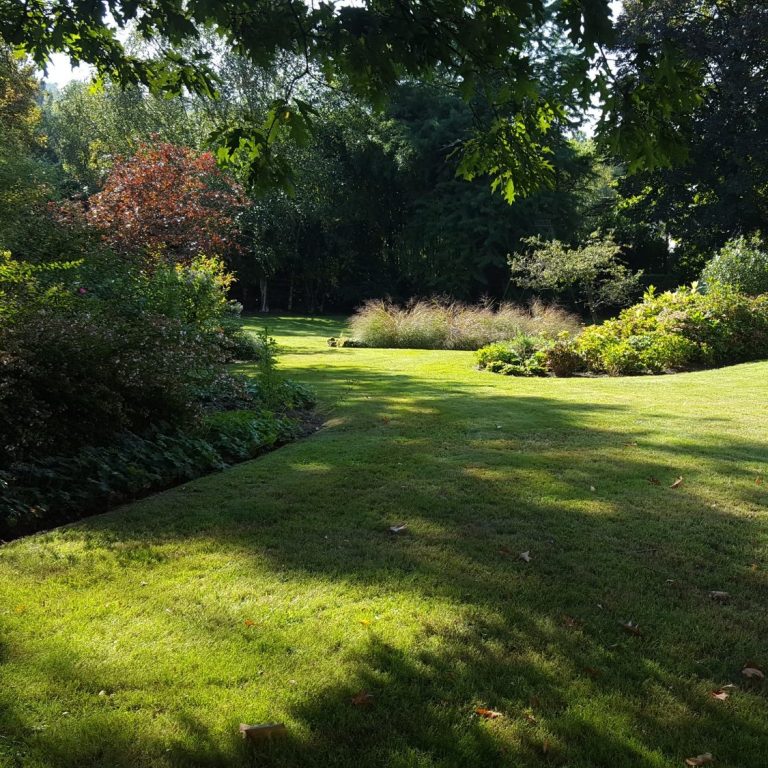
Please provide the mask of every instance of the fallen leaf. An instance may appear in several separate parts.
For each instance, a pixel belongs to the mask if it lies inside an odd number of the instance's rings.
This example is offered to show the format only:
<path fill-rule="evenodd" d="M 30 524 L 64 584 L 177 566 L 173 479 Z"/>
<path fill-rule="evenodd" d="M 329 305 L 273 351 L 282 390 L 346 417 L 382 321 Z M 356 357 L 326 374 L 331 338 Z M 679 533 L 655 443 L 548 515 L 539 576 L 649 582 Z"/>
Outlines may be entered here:
<path fill-rule="evenodd" d="M 761 485 L 763 484 L 763 480 L 762 476 L 759 476 L 755 478 L 755 482 L 757 485 Z"/>
<path fill-rule="evenodd" d="M 602 675 L 601 670 L 593 667 L 584 667 L 584 671 L 591 679 L 596 679 Z"/>
<path fill-rule="evenodd" d="M 763 671 L 757 667 L 751 666 L 745 666 L 741 671 L 742 675 L 750 679 L 762 680 L 766 677 Z"/>
<path fill-rule="evenodd" d="M 712 690 L 710 693 L 711 697 L 717 700 L 724 701 L 728 699 L 730 695 L 727 691 L 721 688 L 721 689 Z"/>
<path fill-rule="evenodd" d="M 590 491 L 595 492 L 597 490 L 595 486 L 590 485 Z"/>
<path fill-rule="evenodd" d="M 642 634 L 638 624 L 629 621 L 625 623 L 620 623 L 625 632 L 634 636 L 641 636 Z"/>
<path fill-rule="evenodd" d="M 711 764 L 715 762 L 715 760 L 711 753 L 704 753 L 698 756 L 685 759 L 685 764 L 690 767 L 694 768 L 698 766 L 702 766 Z"/>
<path fill-rule="evenodd" d="M 650 484 L 658 486 L 661 484 L 659 480 L 655 477 L 650 475 L 647 479 Z"/>
<path fill-rule="evenodd" d="M 582 623 L 581 621 L 573 617 L 568 615 L 563 615 L 563 624 L 566 628 L 573 629 L 577 629 L 581 627 Z"/>
<path fill-rule="evenodd" d="M 407 524 L 397 524 L 390 527 L 389 531 L 395 534 L 401 533 L 407 529 Z"/>
<path fill-rule="evenodd" d="M 521 552 L 519 556 L 523 560 L 528 564 L 531 560 L 530 551 L 523 551 L 525 552 Z"/>
<path fill-rule="evenodd" d="M 503 556 L 509 556 L 512 554 L 512 550 L 505 546 L 503 546 L 499 548 L 499 553 Z"/>
<path fill-rule="evenodd" d="M 357 694 L 351 698 L 351 702 L 353 705 L 363 707 L 368 706 L 372 706 L 374 703 L 374 697 L 370 692 L 362 691 Z"/>
<path fill-rule="evenodd" d="M 481 717 L 488 719 L 494 719 L 502 717 L 502 713 L 497 711 L 481 707 L 475 709 L 475 713 Z"/>
<path fill-rule="evenodd" d="M 359 623 L 364 626 L 369 626 L 371 623 L 372 622 L 368 619 L 361 619 L 360 618 Z"/>
<path fill-rule="evenodd" d="M 250 619 L 246 619 L 244 622 L 245 626 L 247 627 L 251 627 L 255 626 L 255 621 Z"/>
<path fill-rule="evenodd" d="M 682 485 L 684 480 L 682 476 L 679 476 L 669 487 L 672 489 L 676 489 Z"/>
<path fill-rule="evenodd" d="M 538 722 L 536 718 L 533 714 L 529 712 L 524 712 L 523 715 L 526 721 L 530 724 L 534 725 Z"/>
<path fill-rule="evenodd" d="M 730 597 L 729 592 L 714 590 L 710 592 L 710 597 L 715 601 L 723 603 L 728 601 Z"/>
<path fill-rule="evenodd" d="M 285 735 L 286 731 L 286 726 L 282 723 L 270 723 L 251 725 L 241 723 L 238 730 L 244 739 L 255 741 L 269 740 L 276 735 Z"/>

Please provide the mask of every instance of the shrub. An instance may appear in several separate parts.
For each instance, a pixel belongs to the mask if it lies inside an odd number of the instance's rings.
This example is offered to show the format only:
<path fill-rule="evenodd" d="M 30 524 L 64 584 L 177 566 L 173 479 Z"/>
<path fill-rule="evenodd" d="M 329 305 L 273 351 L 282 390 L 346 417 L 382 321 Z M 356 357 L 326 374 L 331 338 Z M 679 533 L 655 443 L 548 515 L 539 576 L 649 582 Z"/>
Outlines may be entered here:
<path fill-rule="evenodd" d="M 523 241 L 528 249 L 509 258 L 512 282 L 522 287 L 540 291 L 550 291 L 558 295 L 569 295 L 588 309 L 594 320 L 598 311 L 606 307 L 626 306 L 639 292 L 641 272 L 633 273 L 619 258 L 620 248 L 610 237 L 602 238 L 596 233 L 580 247 L 572 248 L 557 240 L 545 241 L 536 236 Z"/>
<path fill-rule="evenodd" d="M 557 340 L 549 344 L 544 350 L 546 357 L 546 368 L 557 377 L 571 377 L 585 367 L 584 359 L 577 349 L 575 341 L 566 333 L 560 335 Z"/>
<path fill-rule="evenodd" d="M 730 240 L 706 265 L 701 276 L 702 282 L 706 287 L 720 285 L 751 295 L 757 295 L 768 292 L 768 248 L 758 233 L 748 238 L 741 237 Z"/>
<path fill-rule="evenodd" d="M 350 320 L 351 333 L 356 341 L 370 347 L 476 350 L 487 344 L 512 338 L 522 333 L 554 338 L 562 330 L 578 333 L 581 325 L 575 316 L 557 307 L 535 302 L 526 308 L 504 303 L 495 311 L 488 305 L 470 306 L 456 302 L 447 303 L 434 300 L 413 302 L 404 308 L 381 300 L 368 301 Z"/>
<path fill-rule="evenodd" d="M 524 334 L 519 334 L 515 338 L 507 342 L 499 342 L 488 345 L 478 350 L 477 355 L 478 367 L 483 368 L 493 373 L 499 373 L 504 375 L 527 376 L 542 376 L 547 374 L 545 348 L 549 342 L 539 337 L 531 337 Z"/>
<path fill-rule="evenodd" d="M 639 304 L 624 310 L 619 317 L 585 329 L 575 345 L 591 370 L 616 375 L 653 374 L 749 361 L 768 357 L 768 296 L 751 297 L 719 286 L 713 286 L 707 294 L 701 293 L 694 287 L 658 294 L 651 288 Z"/>

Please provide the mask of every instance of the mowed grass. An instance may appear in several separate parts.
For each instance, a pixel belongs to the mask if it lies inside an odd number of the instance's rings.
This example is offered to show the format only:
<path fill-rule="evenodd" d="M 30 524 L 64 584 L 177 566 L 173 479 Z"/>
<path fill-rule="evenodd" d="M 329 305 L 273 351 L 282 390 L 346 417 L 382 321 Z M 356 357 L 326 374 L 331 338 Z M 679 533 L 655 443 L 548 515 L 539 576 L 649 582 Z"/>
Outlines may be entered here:
<path fill-rule="evenodd" d="M 768 670 L 768 449 L 768 363 L 670 377 L 625 379 L 525 380 L 478 372 L 469 352 L 330 349 L 324 339 L 341 331 L 341 321 L 271 318 L 267 325 L 285 349 L 281 369 L 318 390 L 325 425 L 313 436 L 246 464 L 69 527 L 0 547 L 0 765 L 54 768 L 108 766 L 420 767 L 552 766 L 630 768 L 682 766 L 684 758 L 710 752 L 722 767 L 757 768 L 768 764 L 768 689 L 740 674 L 746 663 Z M 236 733 L 239 723 L 285 722 L 287 737 L 254 747 Z M 351 703 L 361 691 L 373 695 L 371 707 Z M 479 706 L 502 713 L 496 720 L 476 716 Z M 712 589 L 730 593 L 723 604 L 710 597 Z M 710 694 L 731 683 L 725 702 Z M 639 625 L 639 637 L 621 628 L 627 621 Z M 399 535 L 387 531 L 396 522 L 409 526 Z"/>

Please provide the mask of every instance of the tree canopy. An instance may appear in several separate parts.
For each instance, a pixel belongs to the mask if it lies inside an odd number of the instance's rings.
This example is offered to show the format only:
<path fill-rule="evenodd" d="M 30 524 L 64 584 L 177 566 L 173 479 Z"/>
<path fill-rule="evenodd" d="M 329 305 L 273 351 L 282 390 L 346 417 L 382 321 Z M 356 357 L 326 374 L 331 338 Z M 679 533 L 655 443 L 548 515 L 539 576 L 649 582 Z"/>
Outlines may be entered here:
<path fill-rule="evenodd" d="M 663 70 L 663 87 L 639 89 L 630 98 L 611 76 L 599 52 L 614 39 L 608 0 L 502 0 L 498 2 L 447 0 L 363 0 L 357 3 L 254 0 L 109 0 L 100 3 L 89 0 L 0 0 L 0 36 L 44 66 L 53 52 L 64 52 L 73 63 L 87 62 L 95 66 L 99 74 L 122 85 L 141 84 L 156 92 L 214 94 L 219 86 L 210 40 L 212 34 L 226 49 L 258 67 L 270 68 L 287 54 L 300 62 L 260 120 L 240 118 L 218 131 L 219 157 L 246 167 L 252 188 L 291 184 L 291 165 L 283 152 L 282 135 L 304 143 L 316 115 L 299 86 L 308 81 L 343 90 L 375 106 L 381 106 L 397 84 L 407 80 L 443 78 L 473 106 L 474 128 L 459 143 L 462 158 L 456 169 L 466 178 L 487 175 L 509 200 L 553 181 L 550 136 L 553 125 L 568 121 L 575 103 L 585 108 L 599 92 L 613 110 L 605 128 L 620 128 L 616 144 L 637 162 L 657 162 L 677 147 L 676 141 L 657 141 L 650 145 L 636 116 L 654 110 L 656 124 L 663 125 L 656 138 L 667 136 L 670 111 L 690 109 L 690 99 L 681 97 L 687 85 L 687 69 L 670 68 L 667 63 L 678 61 L 674 40 L 664 47 L 664 62 L 637 60 L 637 66 L 653 78 Z M 543 53 L 559 47 L 563 55 L 547 55 L 548 73 L 544 78 L 537 64 Z M 124 41 L 129 27 L 144 46 L 128 46 Z"/>

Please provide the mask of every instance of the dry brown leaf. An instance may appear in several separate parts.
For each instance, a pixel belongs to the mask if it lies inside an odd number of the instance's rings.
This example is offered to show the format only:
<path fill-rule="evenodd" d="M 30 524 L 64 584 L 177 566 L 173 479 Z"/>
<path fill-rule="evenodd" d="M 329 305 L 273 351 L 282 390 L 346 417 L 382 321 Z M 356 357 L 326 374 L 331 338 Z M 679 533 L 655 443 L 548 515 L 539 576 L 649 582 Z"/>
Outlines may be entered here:
<path fill-rule="evenodd" d="M 725 591 L 714 590 L 709 593 L 711 598 L 716 601 L 723 603 L 728 601 L 730 597 L 729 593 Z"/>
<path fill-rule="evenodd" d="M 760 668 L 753 666 L 745 666 L 741 671 L 742 675 L 749 679 L 762 680 L 766 677 L 764 673 Z"/>
<path fill-rule="evenodd" d="M 685 765 L 695 768 L 699 766 L 709 765 L 715 762 L 715 760 L 711 753 L 704 753 L 694 757 L 687 758 L 685 761 Z"/>
<path fill-rule="evenodd" d="M 602 675 L 601 670 L 593 667 L 584 667 L 584 671 L 587 675 L 593 679 L 596 679 Z"/>
<path fill-rule="evenodd" d="M 654 476 L 650 476 L 647 478 L 649 483 L 653 485 L 659 486 L 661 484 L 659 480 L 655 477 Z"/>
<path fill-rule="evenodd" d="M 255 621 L 250 619 L 245 619 L 244 623 L 246 627 L 251 627 L 255 626 L 256 622 Z"/>
<path fill-rule="evenodd" d="M 251 725 L 241 723 L 239 727 L 239 731 L 243 738 L 249 740 L 258 742 L 265 740 L 271 740 L 272 737 L 278 735 L 285 735 L 286 731 L 286 726 L 282 723 L 270 723 Z"/>
<path fill-rule="evenodd" d="M 503 546 L 499 548 L 499 553 L 503 556 L 509 556 L 513 554 L 511 549 L 507 548 L 509 547 Z"/>
<path fill-rule="evenodd" d="M 374 697 L 370 692 L 362 691 L 350 698 L 353 705 L 362 707 L 371 706 L 374 704 Z"/>
<path fill-rule="evenodd" d="M 639 625 L 631 621 L 625 623 L 621 623 L 621 626 L 627 633 L 638 637 L 642 635 Z"/>
<path fill-rule="evenodd" d="M 730 695 L 727 690 L 721 689 L 712 690 L 710 693 L 711 697 L 717 700 L 724 701 L 728 699 Z"/>
<path fill-rule="evenodd" d="M 495 719 L 503 716 L 502 713 L 494 710 L 481 707 L 475 708 L 475 713 L 481 717 L 488 719 Z"/>
<path fill-rule="evenodd" d="M 671 489 L 675 489 L 679 487 L 683 484 L 684 480 L 682 476 L 680 476 L 669 486 Z"/>
<path fill-rule="evenodd" d="M 525 551 L 520 553 L 519 557 L 527 563 L 531 562 L 531 558 L 530 551 Z"/>
<path fill-rule="evenodd" d="M 580 620 L 568 615 L 563 615 L 563 624 L 566 628 L 573 629 L 577 629 L 581 627 L 582 623 Z"/>
<path fill-rule="evenodd" d="M 763 480 L 762 476 L 759 476 L 755 478 L 755 482 L 757 485 L 761 485 L 763 484 Z"/>
<path fill-rule="evenodd" d="M 392 533 L 397 534 L 402 532 L 407 529 L 407 524 L 396 524 L 390 527 L 389 530 Z"/>

